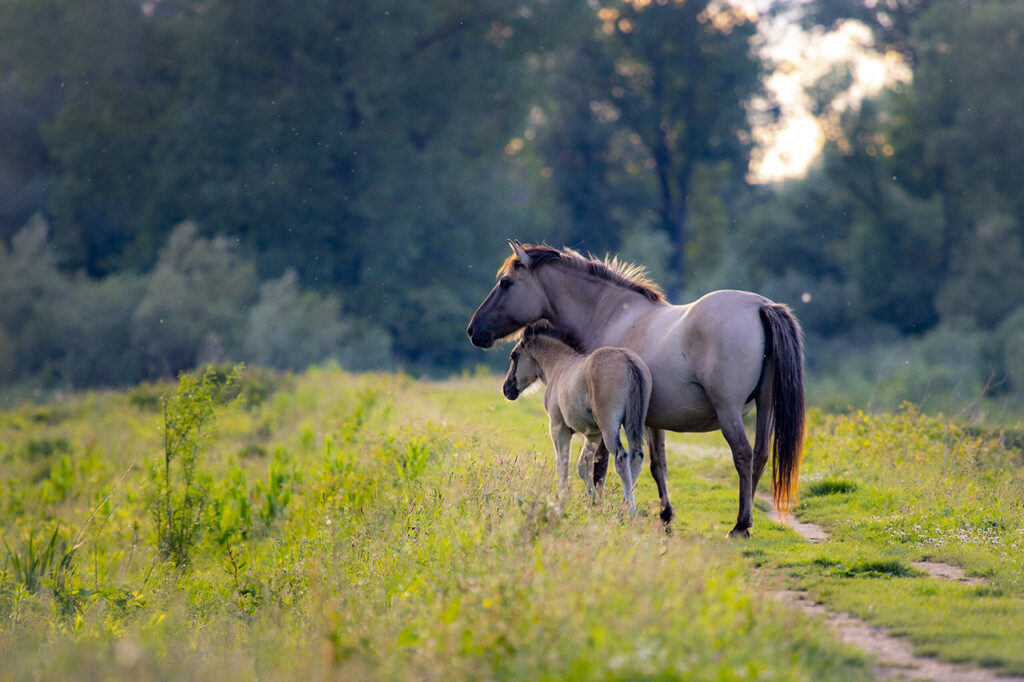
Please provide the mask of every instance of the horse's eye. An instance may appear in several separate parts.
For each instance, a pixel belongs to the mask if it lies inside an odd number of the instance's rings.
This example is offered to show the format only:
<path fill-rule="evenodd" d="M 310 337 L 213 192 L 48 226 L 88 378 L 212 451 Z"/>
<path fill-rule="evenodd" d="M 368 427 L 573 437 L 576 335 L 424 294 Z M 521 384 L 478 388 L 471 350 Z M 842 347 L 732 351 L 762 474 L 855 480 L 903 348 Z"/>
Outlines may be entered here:
<path fill-rule="evenodd" d="M 499 285 L 501 289 L 506 290 L 512 286 L 513 280 L 508 278 L 504 278 L 500 280 Z"/>

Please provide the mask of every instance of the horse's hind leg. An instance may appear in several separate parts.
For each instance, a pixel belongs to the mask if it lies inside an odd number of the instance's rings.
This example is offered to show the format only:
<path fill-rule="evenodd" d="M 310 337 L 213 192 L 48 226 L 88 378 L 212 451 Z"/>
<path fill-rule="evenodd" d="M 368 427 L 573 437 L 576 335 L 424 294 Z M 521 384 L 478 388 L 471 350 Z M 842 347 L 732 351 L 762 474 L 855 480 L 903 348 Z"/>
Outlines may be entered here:
<path fill-rule="evenodd" d="M 757 488 L 769 457 L 771 436 L 774 424 L 774 416 L 770 401 L 761 402 L 760 398 L 757 402 L 755 445 L 753 450 L 752 479 L 752 494 L 756 494 Z"/>
<path fill-rule="evenodd" d="M 650 469 L 657 486 L 661 505 L 660 517 L 665 525 L 669 524 L 673 517 L 673 509 L 669 497 L 667 485 L 667 465 L 665 449 L 665 434 L 663 430 L 654 428 L 648 428 L 648 438 L 650 454 Z"/>
<path fill-rule="evenodd" d="M 755 400 L 756 410 L 756 428 L 752 469 L 752 494 L 756 494 L 759 483 L 769 457 L 770 447 L 770 441 L 774 426 L 774 415 L 772 401 L 772 383 L 771 362 L 764 361 L 758 389 Z"/>
<path fill-rule="evenodd" d="M 724 418 L 720 414 L 719 419 L 721 430 L 729 445 L 733 455 L 734 464 L 739 477 L 739 509 L 736 524 L 729 534 L 730 537 L 749 537 L 749 530 L 752 525 L 753 460 L 754 454 L 745 432 L 740 414 L 738 410 L 733 414 L 729 414 Z"/>
<path fill-rule="evenodd" d="M 603 490 L 608 467 L 609 457 L 608 449 L 605 446 L 603 441 L 599 441 L 596 449 L 593 455 L 593 482 L 599 498 Z"/>

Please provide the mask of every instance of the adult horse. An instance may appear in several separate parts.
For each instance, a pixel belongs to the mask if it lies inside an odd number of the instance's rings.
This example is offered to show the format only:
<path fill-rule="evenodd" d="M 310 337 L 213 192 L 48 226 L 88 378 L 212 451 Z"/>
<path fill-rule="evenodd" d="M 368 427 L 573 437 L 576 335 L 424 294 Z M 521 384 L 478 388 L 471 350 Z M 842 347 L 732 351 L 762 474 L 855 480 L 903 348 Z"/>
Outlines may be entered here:
<path fill-rule="evenodd" d="M 746 537 L 752 525 L 752 497 L 766 465 L 771 439 L 773 502 L 781 512 L 787 511 L 797 485 L 804 430 L 803 352 L 800 325 L 787 307 L 756 294 L 732 290 L 712 292 L 687 305 L 670 305 L 642 268 L 611 259 L 601 261 L 585 257 L 572 250 L 510 242 L 513 252 L 498 270 L 498 281 L 472 317 L 467 331 L 474 345 L 485 349 L 529 324 L 542 320 L 574 330 L 590 350 L 605 346 L 626 347 L 636 352 L 649 367 L 654 381 L 647 418 L 651 457 L 650 467 L 659 491 L 662 521 L 670 522 L 673 512 L 667 488 L 664 430 L 687 432 L 721 430 L 730 447 L 739 479 L 739 507 L 736 524 L 728 535 Z M 755 447 L 750 446 L 741 417 L 756 404 Z M 603 470 L 607 469 L 607 452 L 597 453 L 604 458 Z"/>

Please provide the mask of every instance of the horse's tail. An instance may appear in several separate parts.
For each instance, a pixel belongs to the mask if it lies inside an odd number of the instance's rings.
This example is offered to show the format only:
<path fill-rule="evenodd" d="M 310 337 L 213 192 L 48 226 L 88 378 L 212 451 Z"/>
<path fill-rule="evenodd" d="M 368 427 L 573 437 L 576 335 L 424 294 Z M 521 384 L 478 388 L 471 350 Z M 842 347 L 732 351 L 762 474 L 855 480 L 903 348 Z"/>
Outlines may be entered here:
<path fill-rule="evenodd" d="M 635 360 L 627 355 L 628 377 L 628 389 L 623 421 L 623 425 L 628 443 L 630 454 L 642 454 L 642 446 L 646 431 L 645 423 L 646 417 L 646 411 L 645 396 L 649 396 L 650 392 L 649 379 L 637 364 Z"/>
<path fill-rule="evenodd" d="M 788 307 L 781 304 L 767 304 L 762 307 L 760 312 L 766 333 L 765 362 L 770 362 L 772 404 L 771 409 L 774 416 L 774 426 L 772 468 L 773 500 L 775 506 L 783 515 L 787 512 L 795 498 L 804 441 L 805 419 L 805 404 L 803 378 L 803 352 L 802 331 L 798 322 Z"/>

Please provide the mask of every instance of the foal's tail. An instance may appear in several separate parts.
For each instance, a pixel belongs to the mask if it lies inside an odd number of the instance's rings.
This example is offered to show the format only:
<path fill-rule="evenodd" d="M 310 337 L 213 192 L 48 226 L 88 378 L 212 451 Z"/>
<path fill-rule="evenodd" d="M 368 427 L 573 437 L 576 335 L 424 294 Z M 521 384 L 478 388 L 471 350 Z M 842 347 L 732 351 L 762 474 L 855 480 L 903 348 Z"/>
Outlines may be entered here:
<path fill-rule="evenodd" d="M 649 379 L 631 357 L 627 356 L 628 374 L 628 389 L 623 421 L 630 454 L 642 454 L 642 446 L 646 431 L 645 423 L 646 413 L 645 395 L 649 396 L 650 392 Z"/>
<path fill-rule="evenodd" d="M 788 510 L 795 496 L 804 441 L 805 417 L 805 406 L 803 376 L 803 354 L 802 331 L 798 322 L 788 307 L 781 304 L 769 304 L 761 307 L 761 315 L 767 334 L 765 354 L 767 362 L 771 363 L 771 375 L 772 411 L 774 415 L 774 425 L 772 469 L 773 501 L 776 508 L 783 514 Z"/>

